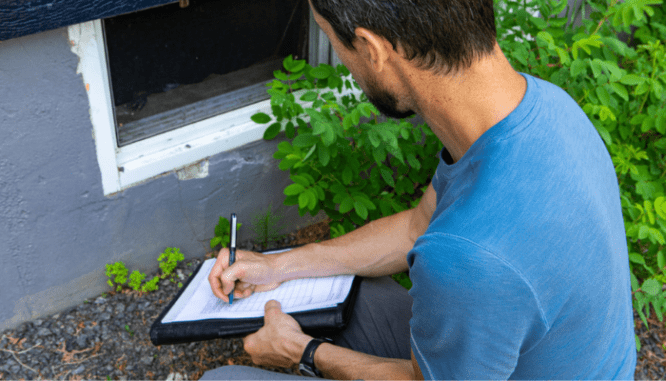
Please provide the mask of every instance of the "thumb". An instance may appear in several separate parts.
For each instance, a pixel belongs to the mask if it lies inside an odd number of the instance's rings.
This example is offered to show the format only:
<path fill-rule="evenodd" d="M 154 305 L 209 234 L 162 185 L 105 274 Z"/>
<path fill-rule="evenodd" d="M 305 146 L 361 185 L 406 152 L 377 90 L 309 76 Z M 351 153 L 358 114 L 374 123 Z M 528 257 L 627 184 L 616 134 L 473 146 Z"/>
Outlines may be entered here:
<path fill-rule="evenodd" d="M 269 300 L 265 305 L 265 317 L 267 317 L 270 315 L 280 314 L 282 313 L 280 301 L 279 303 L 277 300 Z"/>

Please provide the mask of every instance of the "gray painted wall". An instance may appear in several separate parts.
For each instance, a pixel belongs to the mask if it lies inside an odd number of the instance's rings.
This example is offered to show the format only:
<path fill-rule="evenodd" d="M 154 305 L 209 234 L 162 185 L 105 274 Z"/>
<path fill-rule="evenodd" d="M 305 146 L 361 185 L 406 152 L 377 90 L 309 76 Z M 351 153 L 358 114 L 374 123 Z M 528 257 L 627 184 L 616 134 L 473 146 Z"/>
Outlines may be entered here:
<path fill-rule="evenodd" d="M 218 218 L 235 211 L 246 225 L 239 231 L 239 240 L 250 238 L 249 219 L 268 205 L 280 206 L 283 200 L 282 190 L 289 181 L 286 173 L 278 170 L 276 161 L 272 157 L 277 142 L 255 142 L 235 150 L 219 154 L 209 159 L 209 176 L 203 179 L 179 180 L 175 173 L 167 174 L 110 197 L 104 197 L 92 133 L 88 101 L 81 77 L 76 74 L 78 59 L 70 50 L 66 28 L 0 42 L 0 291 L 0 330 L 12 327 L 24 321 L 60 311 L 108 290 L 104 268 L 105 264 L 121 260 L 131 269 L 153 272 L 157 270 L 157 257 L 167 246 L 180 247 L 187 257 L 204 256 Z M 311 220 L 298 217 L 295 208 L 286 209 L 285 230 L 307 225 Z"/>

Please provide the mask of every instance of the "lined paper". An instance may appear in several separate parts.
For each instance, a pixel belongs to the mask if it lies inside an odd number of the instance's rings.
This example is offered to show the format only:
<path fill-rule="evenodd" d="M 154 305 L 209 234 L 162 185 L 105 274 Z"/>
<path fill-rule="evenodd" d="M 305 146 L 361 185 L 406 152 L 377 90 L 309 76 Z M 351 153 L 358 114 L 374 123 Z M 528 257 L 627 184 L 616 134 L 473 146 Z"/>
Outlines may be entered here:
<path fill-rule="evenodd" d="M 279 287 L 271 291 L 256 293 L 247 298 L 234 299 L 233 304 L 230 305 L 215 296 L 208 281 L 208 276 L 216 260 L 210 259 L 204 262 L 195 277 L 188 285 L 178 300 L 161 321 L 164 323 L 213 319 L 254 318 L 264 316 L 264 305 L 270 300 L 276 300 L 281 303 L 283 312 L 288 313 L 332 307 L 344 301 L 351 289 L 354 276 L 348 275 L 318 278 L 306 278 L 293 280 L 282 283 Z"/>

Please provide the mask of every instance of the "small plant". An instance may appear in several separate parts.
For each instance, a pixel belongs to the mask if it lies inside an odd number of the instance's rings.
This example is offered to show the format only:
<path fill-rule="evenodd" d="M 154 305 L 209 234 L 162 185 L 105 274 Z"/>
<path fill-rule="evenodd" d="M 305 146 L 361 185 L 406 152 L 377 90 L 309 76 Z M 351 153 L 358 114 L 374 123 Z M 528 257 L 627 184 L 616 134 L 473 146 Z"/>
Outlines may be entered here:
<path fill-rule="evenodd" d="M 210 242 L 210 247 L 214 248 L 219 245 L 222 247 L 226 247 L 230 241 L 230 221 L 224 217 L 220 217 L 218 223 L 215 227 L 214 232 L 214 236 Z M 243 225 L 241 223 L 237 223 L 237 230 Z"/>
<path fill-rule="evenodd" d="M 140 291 L 145 292 L 156 291 L 158 288 L 157 282 L 158 283 L 160 279 L 158 276 L 154 276 L 151 280 L 143 284 Z"/>
<path fill-rule="evenodd" d="M 181 253 L 179 248 L 174 248 L 168 247 L 158 258 L 159 266 L 162 271 L 161 279 L 171 276 L 173 277 L 172 273 L 177 266 L 178 262 L 184 260 L 184 255 Z"/>
<path fill-rule="evenodd" d="M 130 274 L 128 286 L 129 285 L 133 290 L 139 290 L 143 281 L 146 277 L 146 274 L 142 273 L 137 270 L 135 270 Z"/>
<path fill-rule="evenodd" d="M 107 282 L 112 288 L 116 287 L 116 291 L 120 291 L 127 280 L 128 269 L 126 267 L 122 262 L 116 262 L 113 264 L 106 264 L 106 275 L 110 278 Z"/>
<path fill-rule="evenodd" d="M 126 331 L 131 335 L 129 336 L 133 336 L 134 335 L 134 331 L 130 329 L 129 325 L 126 324 L 124 327 Z"/>
<path fill-rule="evenodd" d="M 107 282 L 109 286 L 114 287 L 117 291 L 121 291 L 126 282 L 128 287 L 135 291 L 148 292 L 158 290 L 158 281 L 172 275 L 171 282 L 176 282 L 173 278 L 173 271 L 177 266 L 178 262 L 184 260 L 184 256 L 178 248 L 167 248 L 158 258 L 159 266 L 162 271 L 162 275 L 154 277 L 144 283 L 147 275 L 135 269 L 129 276 L 129 283 L 127 275 L 129 271 L 123 262 L 118 262 L 106 265 L 106 275 L 110 278 Z M 182 287 L 182 283 L 178 282 L 178 288 Z"/>
<path fill-rule="evenodd" d="M 253 220 L 253 231 L 256 237 L 259 239 L 263 249 L 268 247 L 269 243 L 277 240 L 284 236 L 278 233 L 277 223 L 284 217 L 281 214 L 273 213 L 271 204 L 266 209 L 255 216 Z"/>

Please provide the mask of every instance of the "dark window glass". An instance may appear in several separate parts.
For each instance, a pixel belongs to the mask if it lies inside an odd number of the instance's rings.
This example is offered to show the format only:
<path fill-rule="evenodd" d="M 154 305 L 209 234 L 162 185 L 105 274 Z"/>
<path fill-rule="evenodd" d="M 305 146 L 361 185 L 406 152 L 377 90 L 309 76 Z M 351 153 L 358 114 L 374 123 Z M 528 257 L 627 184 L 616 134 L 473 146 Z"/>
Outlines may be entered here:
<path fill-rule="evenodd" d="M 273 71 L 281 68 L 284 57 L 291 54 L 298 58 L 307 57 L 308 23 L 307 0 L 253 0 L 239 1 L 217 0 L 190 0 L 189 6 L 182 8 L 177 3 L 105 19 L 104 24 L 119 147 L 268 98 L 264 84 L 272 79 Z"/>

